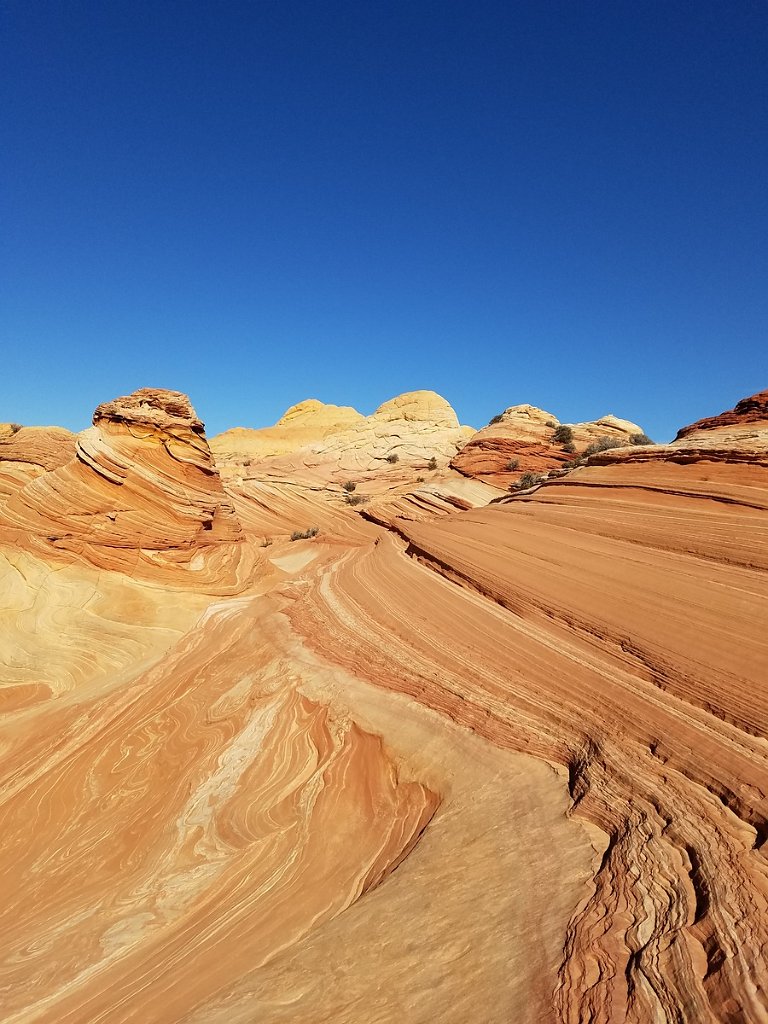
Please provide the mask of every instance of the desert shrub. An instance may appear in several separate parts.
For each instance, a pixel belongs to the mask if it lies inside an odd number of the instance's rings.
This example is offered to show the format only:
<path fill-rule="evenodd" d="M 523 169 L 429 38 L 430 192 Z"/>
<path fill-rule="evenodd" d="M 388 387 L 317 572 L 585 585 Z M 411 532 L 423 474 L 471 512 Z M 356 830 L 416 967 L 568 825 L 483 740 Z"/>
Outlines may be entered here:
<path fill-rule="evenodd" d="M 315 537 L 319 532 L 319 528 L 315 526 L 302 531 L 293 531 L 290 538 L 292 542 L 302 539 L 309 539 Z"/>
<path fill-rule="evenodd" d="M 552 438 L 554 442 L 562 444 L 573 443 L 573 431 L 571 427 L 562 424 L 556 427 Z"/>
<path fill-rule="evenodd" d="M 14 423 L 9 424 L 12 435 L 16 433 L 22 429 L 22 424 Z"/>
<path fill-rule="evenodd" d="M 542 475 L 537 473 L 528 471 L 522 474 L 520 478 L 513 485 L 514 489 L 519 490 L 526 489 L 540 483 L 544 478 Z"/>
<path fill-rule="evenodd" d="M 585 449 L 582 455 L 584 457 L 604 451 L 616 448 L 625 447 L 625 442 L 619 439 L 605 436 L 599 438 Z"/>
<path fill-rule="evenodd" d="M 248 458 L 244 460 L 243 465 L 246 468 L 251 466 L 252 462 L 253 461 L 249 458 Z"/>
<path fill-rule="evenodd" d="M 493 425 L 497 424 L 503 420 L 504 413 L 500 413 L 491 418 L 488 425 Z"/>
<path fill-rule="evenodd" d="M 567 441 L 562 447 L 564 452 L 571 454 L 576 453 L 576 445 L 571 441 Z"/>
<path fill-rule="evenodd" d="M 656 443 L 645 433 L 638 433 L 631 435 L 630 440 L 632 445 L 652 445 Z"/>
<path fill-rule="evenodd" d="M 345 498 L 346 502 L 350 505 L 354 506 L 359 505 L 365 503 L 369 500 L 368 496 L 360 494 L 347 494 Z"/>
<path fill-rule="evenodd" d="M 273 542 L 271 537 L 265 537 L 261 543 L 261 547 L 265 548 L 272 545 Z"/>
<path fill-rule="evenodd" d="M 426 478 L 423 476 L 419 476 L 415 479 L 417 483 L 421 483 L 425 482 Z"/>
<path fill-rule="evenodd" d="M 519 466 L 519 458 L 512 458 L 507 462 L 506 467 L 506 471 L 510 472 L 514 472 L 518 470 Z"/>
<path fill-rule="evenodd" d="M 352 481 L 345 481 L 342 486 L 344 491 L 348 493 L 354 492 L 356 488 L 356 483 Z"/>
<path fill-rule="evenodd" d="M 437 469 L 438 465 L 436 457 L 432 456 L 427 465 L 428 469 L 433 471 Z"/>
<path fill-rule="evenodd" d="M 391 453 L 386 456 L 386 461 L 391 464 L 396 464 L 399 460 L 399 455 L 396 453 Z"/>
<path fill-rule="evenodd" d="M 545 421 L 545 425 L 550 428 L 556 428 L 557 426 L 556 422 L 552 420 Z"/>

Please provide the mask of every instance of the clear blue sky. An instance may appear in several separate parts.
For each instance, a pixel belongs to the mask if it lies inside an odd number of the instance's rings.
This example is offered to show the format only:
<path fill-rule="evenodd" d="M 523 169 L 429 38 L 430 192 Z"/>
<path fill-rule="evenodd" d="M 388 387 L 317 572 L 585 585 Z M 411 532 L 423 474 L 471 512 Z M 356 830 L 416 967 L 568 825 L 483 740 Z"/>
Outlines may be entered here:
<path fill-rule="evenodd" d="M 229 426 L 270 424 L 289 405 L 308 396 L 370 410 L 405 389 L 434 388 L 451 401 L 463 421 L 479 426 L 507 405 L 531 401 L 569 422 L 612 412 L 638 421 L 658 440 L 768 384 L 768 4 L 762 0 L 502 0 L 349 0 L 184 0 L 3 0 L 0 4 L 0 189 L 0 419 L 85 427 L 96 403 L 145 385 L 187 390 L 212 434 Z"/>

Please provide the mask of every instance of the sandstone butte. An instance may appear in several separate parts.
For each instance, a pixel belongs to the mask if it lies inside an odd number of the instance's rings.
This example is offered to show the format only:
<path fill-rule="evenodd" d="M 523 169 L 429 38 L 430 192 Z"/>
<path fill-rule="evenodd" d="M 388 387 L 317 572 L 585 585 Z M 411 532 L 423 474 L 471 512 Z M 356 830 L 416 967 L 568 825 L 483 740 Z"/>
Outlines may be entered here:
<path fill-rule="evenodd" d="M 560 469 L 593 442 L 603 438 L 627 445 L 635 438 L 645 437 L 644 433 L 638 425 L 609 414 L 595 421 L 564 425 L 552 414 L 530 405 L 519 405 L 508 408 L 475 434 L 452 459 L 451 466 L 465 475 L 482 479 L 505 487 L 523 472 L 545 473 Z M 568 427 L 572 440 L 573 452 L 557 439 L 558 428 Z"/>
<path fill-rule="evenodd" d="M 458 452 L 461 430 L 438 399 L 394 402 L 366 419 L 350 410 L 297 406 L 264 438 L 247 437 L 254 465 L 245 467 L 241 432 L 222 434 L 211 448 L 190 401 L 179 393 L 147 389 L 98 407 L 92 428 L 75 437 L 54 428 L 0 428 L 0 711 L 2 778 L 0 1007 L 8 1024 L 245 1024 L 585 1022 L 596 1024 L 768 1022 L 768 391 L 682 430 L 672 445 L 632 445 L 599 452 L 571 472 L 514 494 L 499 486 L 499 468 L 448 467 L 486 437 L 519 444 L 552 448 L 550 414 L 508 409 L 500 433 L 481 432 Z M 338 481 L 351 464 L 371 500 L 350 506 Z M 633 423 L 573 425 L 579 446 L 599 431 L 636 432 Z M 318 534 L 291 542 L 290 532 L 309 526 Z M 403 454 L 396 465 L 383 461 L 392 444 Z"/>

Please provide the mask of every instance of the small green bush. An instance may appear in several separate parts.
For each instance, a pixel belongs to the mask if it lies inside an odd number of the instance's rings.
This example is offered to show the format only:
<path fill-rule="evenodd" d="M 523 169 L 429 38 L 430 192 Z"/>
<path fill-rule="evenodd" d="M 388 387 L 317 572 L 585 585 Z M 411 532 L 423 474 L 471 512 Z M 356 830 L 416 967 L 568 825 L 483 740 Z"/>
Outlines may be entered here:
<path fill-rule="evenodd" d="M 386 461 L 391 464 L 396 464 L 399 460 L 399 455 L 396 453 L 391 453 L 386 456 Z"/>
<path fill-rule="evenodd" d="M 519 466 L 519 458 L 512 458 L 507 462 L 506 467 L 506 472 L 514 472 L 518 470 Z"/>
<path fill-rule="evenodd" d="M 369 500 L 368 496 L 360 494 L 348 494 L 344 497 L 348 505 L 356 506 L 365 503 Z"/>
<path fill-rule="evenodd" d="M 655 443 L 646 433 L 638 433 L 631 435 L 630 440 L 632 445 L 654 445 Z"/>
<path fill-rule="evenodd" d="M 344 491 L 348 493 L 354 492 L 356 488 L 356 483 L 352 481 L 346 481 L 342 486 Z"/>
<path fill-rule="evenodd" d="M 582 454 L 582 458 L 587 456 L 611 449 L 625 447 L 625 442 L 619 439 L 606 436 L 599 438 L 587 447 Z"/>
<path fill-rule="evenodd" d="M 555 443 L 566 444 L 573 442 L 573 431 L 571 427 L 563 424 L 556 427 L 552 438 Z"/>
<path fill-rule="evenodd" d="M 503 420 L 504 412 L 496 415 L 490 420 L 488 426 L 497 424 Z"/>
<path fill-rule="evenodd" d="M 309 539 L 315 537 L 319 532 L 319 528 L 316 526 L 308 528 L 304 531 L 293 531 L 290 538 L 292 542 L 302 539 Z"/>
<path fill-rule="evenodd" d="M 539 483 L 544 479 L 542 475 L 537 473 L 528 471 L 522 474 L 522 476 L 513 484 L 514 489 L 519 490 L 527 489 Z"/>
<path fill-rule="evenodd" d="M 18 432 L 22 429 L 22 424 L 14 422 L 9 424 L 12 435 Z"/>
<path fill-rule="evenodd" d="M 437 459 L 433 455 L 430 459 L 427 465 L 428 469 L 432 471 L 436 470 L 438 467 Z"/>
<path fill-rule="evenodd" d="M 426 478 L 423 476 L 419 476 L 415 479 L 417 483 L 421 483 L 425 482 Z"/>
<path fill-rule="evenodd" d="M 562 447 L 564 452 L 571 454 L 576 453 L 576 448 L 575 444 L 571 441 L 565 443 Z"/>
<path fill-rule="evenodd" d="M 545 425 L 550 428 L 556 428 L 557 426 L 556 422 L 552 420 L 545 421 Z"/>

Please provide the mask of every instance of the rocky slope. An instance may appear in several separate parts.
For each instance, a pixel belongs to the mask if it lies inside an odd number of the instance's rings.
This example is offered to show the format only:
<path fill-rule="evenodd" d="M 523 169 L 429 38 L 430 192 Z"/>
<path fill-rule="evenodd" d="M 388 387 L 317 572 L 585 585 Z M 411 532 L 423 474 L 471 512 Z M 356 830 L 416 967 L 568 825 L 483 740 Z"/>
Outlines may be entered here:
<path fill-rule="evenodd" d="M 550 413 L 530 405 L 519 405 L 508 408 L 475 434 L 451 461 L 451 467 L 466 475 L 506 488 L 526 472 L 541 474 L 559 469 L 579 456 L 591 443 L 604 439 L 627 446 L 645 435 L 637 424 L 608 415 L 594 421 L 565 425 Z"/>
<path fill-rule="evenodd" d="M 291 478 L 219 478 L 198 419 L 183 395 L 145 391 L 100 408 L 74 459 L 41 472 L 0 502 L 0 585 L 8 598 L 0 612 L 0 760 L 2 768 L 0 983 L 5 1019 L 14 1022 L 365 1023 L 456 1024 L 768 1022 L 768 459 L 760 396 L 662 446 L 631 446 L 599 453 L 568 475 L 488 505 L 502 491 L 453 471 L 355 507 Z M 107 497 L 130 511 L 108 544 L 97 535 Z M 319 533 L 291 543 L 289 529 L 314 518 Z M 306 473 L 304 445 L 264 459 L 292 459 Z M 55 520 L 74 538 L 66 546 L 46 534 Z M 385 422 L 408 423 L 401 404 Z M 144 537 L 167 544 L 147 556 Z"/>
<path fill-rule="evenodd" d="M 707 418 L 680 429 L 674 441 L 664 446 L 634 446 L 630 449 L 620 449 L 602 452 L 589 458 L 591 465 L 632 464 L 637 465 L 650 462 L 656 465 L 665 463 L 690 464 L 713 462 L 720 466 L 720 473 L 729 472 L 723 468 L 725 464 L 742 464 L 746 468 L 731 471 L 734 480 L 745 481 L 750 473 L 750 467 L 768 466 L 768 392 L 762 392 L 738 403 L 735 408 L 716 416 Z"/>

